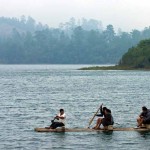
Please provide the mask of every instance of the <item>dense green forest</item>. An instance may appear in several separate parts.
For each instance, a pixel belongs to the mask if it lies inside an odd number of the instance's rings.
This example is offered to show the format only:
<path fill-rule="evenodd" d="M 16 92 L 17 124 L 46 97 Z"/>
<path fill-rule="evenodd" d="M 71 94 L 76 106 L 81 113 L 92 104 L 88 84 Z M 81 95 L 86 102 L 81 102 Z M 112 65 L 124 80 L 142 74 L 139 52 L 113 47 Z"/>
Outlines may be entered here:
<path fill-rule="evenodd" d="M 88 20 L 84 18 L 82 20 L 78 20 L 71 18 L 68 22 L 64 23 L 60 23 L 59 28 L 54 28 L 36 22 L 33 18 L 29 17 L 21 16 L 21 19 L 14 18 L 10 18 L 0 17 L 0 63 L 3 64 L 107 64 L 105 63 L 117 64 L 121 58 L 124 53 L 126 53 L 129 48 L 137 45 L 140 40 L 150 38 L 150 27 L 146 28 L 141 31 L 134 29 L 130 33 L 124 32 L 120 30 L 116 33 L 112 24 L 108 25 L 103 29 L 102 22 L 92 19 Z M 125 62 L 123 58 L 121 63 Z"/>
<path fill-rule="evenodd" d="M 144 40 L 140 41 L 138 45 L 135 47 L 130 48 L 127 53 L 125 53 L 120 61 L 119 66 L 127 66 L 133 68 L 150 68 L 150 39 L 148 40 Z"/>

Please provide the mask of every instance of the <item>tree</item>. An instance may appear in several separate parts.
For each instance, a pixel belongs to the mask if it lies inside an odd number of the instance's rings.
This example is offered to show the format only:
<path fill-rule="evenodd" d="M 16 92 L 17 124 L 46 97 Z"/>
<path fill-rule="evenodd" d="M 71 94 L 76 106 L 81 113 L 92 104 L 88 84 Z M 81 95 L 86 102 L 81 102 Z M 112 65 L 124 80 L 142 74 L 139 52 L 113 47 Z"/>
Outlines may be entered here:
<path fill-rule="evenodd" d="M 23 24 L 27 23 L 26 22 L 26 18 L 23 14 L 20 19 L 22 21 L 19 21 Z"/>
<path fill-rule="evenodd" d="M 150 39 L 148 40 L 144 40 L 140 41 L 140 43 L 135 47 L 130 48 L 127 53 L 125 53 L 120 61 L 119 65 L 122 66 L 126 66 L 134 68 L 150 68 Z"/>
<path fill-rule="evenodd" d="M 26 22 L 26 23 L 28 30 L 28 31 L 32 32 L 35 31 L 35 26 L 36 22 L 35 21 L 32 17 L 28 16 L 28 18 Z"/>
<path fill-rule="evenodd" d="M 107 25 L 107 28 L 106 29 L 103 33 L 105 37 L 105 41 L 106 39 L 107 43 L 111 43 L 109 42 L 113 41 L 113 40 L 115 36 L 115 34 L 114 30 L 113 25 Z"/>
<path fill-rule="evenodd" d="M 142 35 L 140 31 L 136 30 L 132 30 L 131 35 L 131 36 L 133 40 L 131 41 L 133 41 L 133 45 L 137 44 L 142 38 L 142 36 L 140 35 Z"/>

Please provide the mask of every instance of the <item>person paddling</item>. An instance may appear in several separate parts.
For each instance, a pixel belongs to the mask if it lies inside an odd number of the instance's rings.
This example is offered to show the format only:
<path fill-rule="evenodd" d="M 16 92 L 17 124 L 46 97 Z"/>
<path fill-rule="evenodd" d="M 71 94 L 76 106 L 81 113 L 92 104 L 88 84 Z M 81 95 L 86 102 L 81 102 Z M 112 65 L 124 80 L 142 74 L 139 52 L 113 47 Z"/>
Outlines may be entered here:
<path fill-rule="evenodd" d="M 111 114 L 111 110 L 105 107 L 102 107 L 102 104 L 100 107 L 100 111 L 101 113 L 102 114 L 96 115 L 104 118 L 99 118 L 98 117 L 97 122 L 95 126 L 95 127 L 92 128 L 94 129 L 100 129 L 101 123 L 104 127 L 104 128 L 110 125 L 113 125 L 114 123 L 113 118 Z"/>
<path fill-rule="evenodd" d="M 64 112 L 64 109 L 60 109 L 60 113 L 59 111 L 58 116 L 57 114 L 55 118 L 54 116 L 54 120 L 52 120 L 52 125 L 51 123 L 50 127 L 44 127 L 47 129 L 57 129 L 55 128 L 65 126 L 65 122 L 66 116 Z"/>
<path fill-rule="evenodd" d="M 108 108 L 104 107 L 103 108 L 103 104 L 101 104 L 100 109 L 100 114 L 95 115 L 101 118 L 98 118 L 96 124 L 93 128 L 94 129 L 100 128 L 99 127 L 99 126 L 102 120 L 105 115 L 105 110 Z"/>
<path fill-rule="evenodd" d="M 142 124 L 150 124 L 150 109 L 146 109 L 148 108 L 144 106 L 142 108 L 142 112 L 137 119 L 137 123 L 138 123 L 137 127 L 142 127 Z"/>

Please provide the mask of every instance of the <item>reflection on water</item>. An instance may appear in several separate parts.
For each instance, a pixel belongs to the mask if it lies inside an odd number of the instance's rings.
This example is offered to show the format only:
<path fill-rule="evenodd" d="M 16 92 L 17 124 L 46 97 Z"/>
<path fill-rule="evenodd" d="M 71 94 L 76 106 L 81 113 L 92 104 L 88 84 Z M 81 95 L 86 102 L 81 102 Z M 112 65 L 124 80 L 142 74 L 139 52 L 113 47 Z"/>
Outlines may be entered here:
<path fill-rule="evenodd" d="M 138 132 L 139 136 L 140 136 L 145 139 L 148 140 L 146 139 L 150 139 L 150 132 L 144 131 L 142 132 Z"/>

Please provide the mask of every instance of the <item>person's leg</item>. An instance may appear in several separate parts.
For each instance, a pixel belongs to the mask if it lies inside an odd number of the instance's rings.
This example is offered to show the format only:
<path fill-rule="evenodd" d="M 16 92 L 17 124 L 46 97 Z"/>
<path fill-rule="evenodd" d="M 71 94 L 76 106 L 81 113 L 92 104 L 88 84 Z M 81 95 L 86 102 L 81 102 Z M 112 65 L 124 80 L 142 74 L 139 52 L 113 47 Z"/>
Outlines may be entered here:
<path fill-rule="evenodd" d="M 57 122 L 53 122 L 50 126 L 50 129 L 55 129 L 56 127 L 54 126 L 57 126 Z"/>
<path fill-rule="evenodd" d="M 137 119 L 137 126 L 139 126 L 141 122 L 141 118 L 139 116 Z"/>
<path fill-rule="evenodd" d="M 100 127 L 102 123 L 102 120 L 105 118 L 100 118 L 98 122 L 98 124 L 96 128 L 96 129 L 100 129 Z"/>
<path fill-rule="evenodd" d="M 54 122 L 48 127 L 44 127 L 47 129 L 54 129 L 55 125 L 56 122 Z"/>
<path fill-rule="evenodd" d="M 102 120 L 102 118 L 98 118 L 95 126 L 93 129 L 98 129 L 100 127 Z"/>
<path fill-rule="evenodd" d="M 96 125 L 92 128 L 95 129 L 98 124 L 100 118 L 98 118 L 96 122 Z"/>
<path fill-rule="evenodd" d="M 55 124 L 53 124 L 52 128 L 55 129 L 58 127 L 60 127 L 64 126 L 64 124 L 60 122 L 55 122 Z"/>
<path fill-rule="evenodd" d="M 138 126 L 137 124 L 138 127 L 142 126 L 143 120 L 143 118 L 139 118 L 141 117 L 137 118 L 137 120 Z"/>

